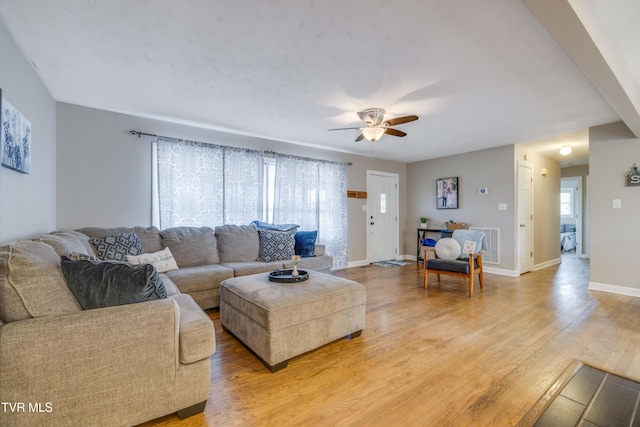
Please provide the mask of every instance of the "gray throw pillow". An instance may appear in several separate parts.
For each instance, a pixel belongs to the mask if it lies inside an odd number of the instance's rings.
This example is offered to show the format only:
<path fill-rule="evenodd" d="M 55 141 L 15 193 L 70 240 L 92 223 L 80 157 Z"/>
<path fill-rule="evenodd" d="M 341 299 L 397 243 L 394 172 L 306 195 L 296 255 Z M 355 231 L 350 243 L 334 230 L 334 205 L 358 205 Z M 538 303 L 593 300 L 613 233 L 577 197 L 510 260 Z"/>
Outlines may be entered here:
<path fill-rule="evenodd" d="M 167 293 L 164 285 L 155 268 L 151 264 L 132 265 L 121 262 L 105 262 L 85 260 L 74 260 L 65 256 L 61 256 L 61 267 L 69 288 L 84 310 L 135 303 L 151 300 L 167 298 Z"/>
<path fill-rule="evenodd" d="M 126 261 L 126 255 L 139 255 L 145 252 L 137 235 L 133 232 L 128 233 L 111 235 L 100 238 L 91 238 L 89 241 L 93 246 L 97 256 L 103 260 L 107 260 Z"/>
<path fill-rule="evenodd" d="M 288 231 L 259 230 L 260 240 L 260 255 L 258 260 L 262 262 L 268 262 L 284 260 L 290 260 L 294 254 L 296 229 Z"/>

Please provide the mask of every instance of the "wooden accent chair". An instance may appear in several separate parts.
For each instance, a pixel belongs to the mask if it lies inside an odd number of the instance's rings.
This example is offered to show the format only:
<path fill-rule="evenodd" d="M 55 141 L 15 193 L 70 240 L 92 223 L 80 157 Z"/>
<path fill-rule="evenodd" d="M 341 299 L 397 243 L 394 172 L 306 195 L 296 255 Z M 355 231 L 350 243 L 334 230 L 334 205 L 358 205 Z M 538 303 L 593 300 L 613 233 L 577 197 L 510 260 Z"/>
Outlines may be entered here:
<path fill-rule="evenodd" d="M 436 244 L 436 248 L 423 246 L 424 256 L 424 288 L 427 289 L 428 285 L 428 273 L 435 273 L 439 283 L 441 274 L 467 278 L 468 283 L 469 297 L 473 297 L 474 285 L 474 276 L 478 273 L 480 288 L 483 289 L 484 283 L 482 261 L 482 254 L 481 250 L 486 249 L 486 238 L 483 232 L 471 230 L 456 230 L 453 234 L 452 238 L 459 246 L 464 247 L 466 242 L 473 240 L 479 243 L 475 247 L 480 249 L 468 254 L 461 253 L 456 259 L 442 259 L 437 257 L 438 244 Z M 439 244 L 450 243 L 444 239 L 440 239 Z"/>

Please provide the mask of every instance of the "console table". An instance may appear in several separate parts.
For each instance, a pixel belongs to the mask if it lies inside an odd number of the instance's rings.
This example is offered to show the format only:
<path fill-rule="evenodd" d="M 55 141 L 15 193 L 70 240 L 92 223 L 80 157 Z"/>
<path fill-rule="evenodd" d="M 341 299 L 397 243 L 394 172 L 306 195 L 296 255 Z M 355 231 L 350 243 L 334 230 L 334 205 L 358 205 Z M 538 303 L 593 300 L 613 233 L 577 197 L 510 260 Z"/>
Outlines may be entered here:
<path fill-rule="evenodd" d="M 421 256 L 421 250 L 422 242 L 426 237 L 427 233 L 431 232 L 432 233 L 440 233 L 440 238 L 449 237 L 452 235 L 454 230 L 444 229 L 417 228 L 417 264 L 422 260 Z"/>

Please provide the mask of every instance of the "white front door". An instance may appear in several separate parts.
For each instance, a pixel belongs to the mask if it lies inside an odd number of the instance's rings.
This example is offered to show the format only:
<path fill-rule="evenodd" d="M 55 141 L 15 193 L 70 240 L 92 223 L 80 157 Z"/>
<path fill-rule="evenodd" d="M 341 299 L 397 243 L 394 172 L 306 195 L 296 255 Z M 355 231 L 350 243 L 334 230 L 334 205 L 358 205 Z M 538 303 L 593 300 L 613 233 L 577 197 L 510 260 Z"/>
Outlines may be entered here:
<path fill-rule="evenodd" d="M 383 172 L 367 171 L 367 258 L 370 263 L 379 261 L 396 259 L 398 255 L 398 237 L 399 233 L 398 218 L 398 175 Z"/>
<path fill-rule="evenodd" d="M 532 167 L 525 163 L 519 163 L 518 172 L 518 211 L 517 216 L 518 220 L 517 225 L 518 245 L 519 273 L 521 274 L 533 270 L 534 261 L 533 258 L 533 192 Z"/>

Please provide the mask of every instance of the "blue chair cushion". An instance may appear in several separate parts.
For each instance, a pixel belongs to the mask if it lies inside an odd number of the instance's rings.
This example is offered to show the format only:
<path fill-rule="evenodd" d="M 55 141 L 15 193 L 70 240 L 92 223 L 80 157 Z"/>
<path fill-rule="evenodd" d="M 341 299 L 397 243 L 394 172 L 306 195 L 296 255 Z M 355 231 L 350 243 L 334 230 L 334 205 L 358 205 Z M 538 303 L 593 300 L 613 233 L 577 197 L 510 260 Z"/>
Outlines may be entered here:
<path fill-rule="evenodd" d="M 465 274 L 469 274 L 469 260 L 464 260 L 462 259 L 454 260 L 432 259 L 427 261 L 426 268 L 430 270 L 436 270 L 456 272 Z M 474 262 L 474 268 L 478 269 L 477 258 Z"/>

